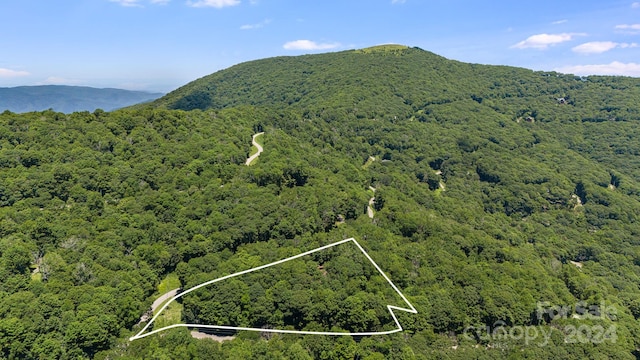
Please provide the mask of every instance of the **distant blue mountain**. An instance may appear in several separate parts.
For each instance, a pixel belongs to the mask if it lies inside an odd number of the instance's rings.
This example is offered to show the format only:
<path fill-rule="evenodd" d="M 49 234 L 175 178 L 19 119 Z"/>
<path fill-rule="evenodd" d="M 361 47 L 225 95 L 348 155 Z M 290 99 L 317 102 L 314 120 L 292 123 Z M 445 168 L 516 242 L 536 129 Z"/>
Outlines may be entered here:
<path fill-rule="evenodd" d="M 0 112 L 7 110 L 17 113 L 52 109 L 59 112 L 68 113 L 79 111 L 93 111 L 97 109 L 108 111 L 140 103 L 151 101 L 161 97 L 163 93 L 154 93 L 108 88 L 104 89 L 80 86 L 44 85 L 46 86 L 25 86 L 6 88 L 0 88 Z"/>

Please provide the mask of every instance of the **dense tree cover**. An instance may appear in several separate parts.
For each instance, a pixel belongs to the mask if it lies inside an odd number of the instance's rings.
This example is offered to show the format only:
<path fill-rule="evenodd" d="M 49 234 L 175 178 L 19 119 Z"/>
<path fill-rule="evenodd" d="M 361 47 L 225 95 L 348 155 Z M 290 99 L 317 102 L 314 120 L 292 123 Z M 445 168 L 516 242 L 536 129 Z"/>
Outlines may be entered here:
<path fill-rule="evenodd" d="M 242 64 L 181 88 L 155 105 L 184 108 L 174 111 L 149 107 L 112 112 L 0 114 L 0 358 L 298 359 L 563 358 L 636 358 L 640 347 L 640 223 L 640 148 L 636 140 L 640 84 L 637 79 L 575 76 L 451 62 L 421 50 L 385 47 L 340 53 L 273 59 Z M 350 236 L 357 239 L 418 310 L 418 314 L 396 313 L 406 332 L 365 338 L 280 335 L 240 332 L 232 342 L 193 339 L 186 328 L 176 329 L 131 342 L 126 339 L 140 330 L 139 319 L 158 295 L 157 285 L 168 276 L 177 277 L 183 288 L 300 253 Z M 342 249 L 229 280 L 185 296 L 173 310 L 186 322 L 296 329 L 361 331 L 390 328 L 387 287 L 351 250 Z M 260 130 L 265 150 L 251 167 L 243 165 L 251 150 L 251 136 Z M 530 343 L 517 333 L 533 330 L 550 334 L 544 347 L 542 334 Z M 372 186 L 376 189 L 373 220 L 365 214 Z M 551 316 L 542 308 L 571 307 L 566 316 Z M 585 319 L 577 307 L 597 307 L 597 317 Z"/>
<path fill-rule="evenodd" d="M 351 242 L 270 267 L 212 284 L 185 295 L 181 300 L 185 308 L 185 322 L 192 324 L 225 324 L 229 326 L 274 329 L 345 332 L 392 331 L 395 327 L 386 305 L 407 306 L 389 285 L 385 285 L 385 280 L 364 255 Z M 227 262 L 212 254 L 177 270 L 186 289 L 228 274 L 238 268 L 250 268 L 260 266 L 265 259 L 279 260 L 300 251 L 293 246 L 279 247 L 273 242 L 264 242 L 250 248 L 253 253 L 239 251 L 236 258 Z"/>
<path fill-rule="evenodd" d="M 449 60 L 421 49 L 398 46 L 380 46 L 367 49 L 291 57 L 277 57 L 242 63 L 194 81 L 153 102 L 153 106 L 183 110 L 232 107 L 240 105 L 262 105 L 299 110 L 306 117 L 320 116 L 325 119 L 344 121 L 344 114 L 360 119 L 379 118 L 389 120 L 414 116 L 421 120 L 428 119 L 431 112 L 435 112 L 431 118 L 442 119 L 438 111 L 443 104 L 458 109 L 458 102 L 474 101 L 487 110 L 500 113 L 514 119 L 531 117 L 537 121 L 569 121 L 602 122 L 640 119 L 640 112 L 636 104 L 640 91 L 636 79 L 620 77 L 596 76 L 584 77 L 510 67 L 469 64 Z M 459 111 L 465 113 L 468 107 Z"/>

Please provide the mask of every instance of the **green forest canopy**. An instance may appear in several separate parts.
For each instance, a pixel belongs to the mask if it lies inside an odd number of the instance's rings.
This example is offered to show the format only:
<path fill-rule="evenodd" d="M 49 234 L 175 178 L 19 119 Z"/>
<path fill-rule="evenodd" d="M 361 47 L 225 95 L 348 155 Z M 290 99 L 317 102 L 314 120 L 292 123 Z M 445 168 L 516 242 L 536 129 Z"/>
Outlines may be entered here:
<path fill-rule="evenodd" d="M 356 51 L 268 59 L 240 64 L 186 85 L 151 104 L 121 111 L 65 114 L 50 111 L 0 116 L 0 358 L 196 358 L 395 359 L 528 357 L 533 358 L 636 358 L 640 347 L 640 224 L 639 79 L 617 77 L 582 77 L 506 67 L 475 65 L 451 61 L 416 48 L 384 47 Z M 140 330 L 139 319 L 159 294 L 155 287 L 168 276 L 178 276 L 181 288 L 270 262 L 348 237 L 355 237 L 418 309 L 418 314 L 398 314 L 404 333 L 359 339 L 287 335 L 264 336 L 240 332 L 235 340 L 223 343 L 193 339 L 185 328 L 131 342 L 126 339 Z M 377 286 L 362 284 L 363 269 L 341 256 L 340 286 L 309 287 L 323 261 L 308 263 L 311 274 L 294 267 L 282 282 L 229 283 L 224 297 L 182 302 L 181 318 L 191 321 L 217 321 L 310 328 L 337 318 L 336 329 L 384 326 L 377 313 L 360 312 L 361 304 L 374 304 Z M 547 346 L 536 346 L 513 337 L 468 337 L 469 330 L 500 324 L 508 329 L 534 328 L 552 333 Z M 581 303 L 616 310 L 595 319 L 539 316 L 540 304 L 574 307 Z M 253 167 L 243 165 L 251 150 L 251 136 L 261 130 L 264 151 Z M 374 219 L 366 215 L 371 185 L 376 189 Z M 317 306 L 302 312 L 292 304 Z M 599 329 L 608 330 L 609 337 L 596 337 Z M 567 330 L 582 327 L 581 338 Z"/>

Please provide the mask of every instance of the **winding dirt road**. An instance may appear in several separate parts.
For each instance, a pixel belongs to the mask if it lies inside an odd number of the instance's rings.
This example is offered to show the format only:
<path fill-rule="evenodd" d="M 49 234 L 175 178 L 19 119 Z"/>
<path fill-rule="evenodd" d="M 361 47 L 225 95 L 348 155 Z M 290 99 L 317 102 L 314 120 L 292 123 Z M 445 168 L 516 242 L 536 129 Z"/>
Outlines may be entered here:
<path fill-rule="evenodd" d="M 174 297 L 180 289 L 178 288 L 170 291 L 164 294 L 158 298 L 154 301 L 151 307 L 152 313 L 155 313 L 156 309 L 160 307 L 164 302 Z"/>
<path fill-rule="evenodd" d="M 153 315 L 158 308 L 166 301 L 174 297 L 180 289 L 178 288 L 170 291 L 164 294 L 159 297 L 152 303 L 150 311 L 145 312 L 141 317 L 138 324 L 148 321 Z"/>
<path fill-rule="evenodd" d="M 194 331 L 189 332 L 193 338 L 200 339 L 211 339 L 213 340 L 221 343 L 225 341 L 229 341 L 234 339 L 237 337 L 233 336 L 221 336 L 210 334 L 205 333 L 194 330 Z"/>
<path fill-rule="evenodd" d="M 373 206 L 375 201 L 375 197 L 371 197 L 368 203 L 367 210 L 367 214 L 369 218 L 373 218 L 374 216 L 374 212 L 372 206 Z M 375 193 L 376 189 L 371 186 L 369 186 L 369 189 L 373 191 L 375 195 Z"/>
<path fill-rule="evenodd" d="M 160 307 L 168 300 L 176 296 L 178 291 L 181 289 L 177 288 L 170 291 L 162 295 L 155 300 L 151 306 L 151 310 L 144 314 L 141 318 L 138 324 L 148 321 L 155 312 Z M 198 330 L 194 330 L 189 333 L 193 338 L 200 339 L 208 338 L 219 342 L 227 341 L 235 339 L 235 336 L 218 336 L 197 331 Z"/>
<path fill-rule="evenodd" d="M 258 152 L 251 156 L 246 160 L 246 164 L 247 166 L 251 164 L 263 151 L 263 147 L 259 144 L 256 141 L 256 137 L 260 135 L 264 134 L 264 132 L 259 132 L 261 133 L 254 134 L 252 138 L 252 144 L 254 147 L 255 145 L 258 150 Z"/>

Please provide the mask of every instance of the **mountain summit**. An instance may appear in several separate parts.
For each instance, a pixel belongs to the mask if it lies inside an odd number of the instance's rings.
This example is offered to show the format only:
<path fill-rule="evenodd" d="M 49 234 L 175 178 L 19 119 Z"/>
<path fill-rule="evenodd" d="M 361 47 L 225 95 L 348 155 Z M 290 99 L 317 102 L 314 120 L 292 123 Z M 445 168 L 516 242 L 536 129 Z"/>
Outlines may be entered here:
<path fill-rule="evenodd" d="M 567 105 L 562 112 L 563 116 L 587 117 L 598 120 L 619 119 L 639 119 L 633 100 L 640 95 L 637 78 L 596 76 L 584 77 L 505 66 L 471 64 L 447 59 L 419 48 L 399 45 L 382 45 L 363 49 L 311 55 L 276 57 L 242 63 L 196 80 L 151 103 L 155 107 L 186 110 L 199 109 L 219 109 L 243 105 L 249 105 L 296 109 L 317 114 L 331 112 L 338 116 L 349 114 L 359 118 L 377 118 L 391 114 L 398 117 L 420 116 L 437 106 L 464 101 L 474 101 L 486 110 L 521 119 L 549 120 L 560 115 L 556 111 L 546 112 L 548 106 Z"/>

